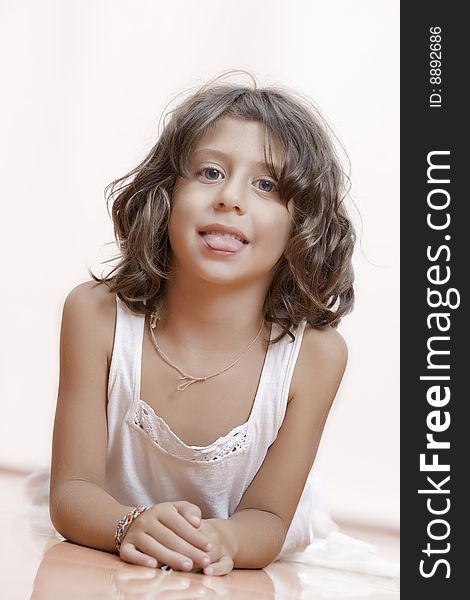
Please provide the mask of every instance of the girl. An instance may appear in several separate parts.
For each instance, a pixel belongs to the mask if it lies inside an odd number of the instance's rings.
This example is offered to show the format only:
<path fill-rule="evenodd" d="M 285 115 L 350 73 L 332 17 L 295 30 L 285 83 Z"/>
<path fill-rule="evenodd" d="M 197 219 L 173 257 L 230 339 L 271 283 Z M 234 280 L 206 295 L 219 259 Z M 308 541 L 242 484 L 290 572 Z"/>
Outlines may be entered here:
<path fill-rule="evenodd" d="M 56 529 L 70 541 L 106 551 L 117 551 L 124 562 L 224 576 L 234 568 L 258 569 L 290 553 L 302 550 L 312 541 L 310 474 L 324 426 L 347 362 L 346 346 L 335 327 L 353 305 L 351 257 L 355 235 L 343 206 L 345 178 L 322 120 L 308 105 L 283 89 L 242 86 L 216 81 L 201 87 L 174 110 L 154 148 L 139 166 L 109 187 L 113 222 L 121 259 L 108 276 L 81 284 L 70 292 L 64 304 L 60 345 L 60 377 L 53 440 L 49 512 Z"/>

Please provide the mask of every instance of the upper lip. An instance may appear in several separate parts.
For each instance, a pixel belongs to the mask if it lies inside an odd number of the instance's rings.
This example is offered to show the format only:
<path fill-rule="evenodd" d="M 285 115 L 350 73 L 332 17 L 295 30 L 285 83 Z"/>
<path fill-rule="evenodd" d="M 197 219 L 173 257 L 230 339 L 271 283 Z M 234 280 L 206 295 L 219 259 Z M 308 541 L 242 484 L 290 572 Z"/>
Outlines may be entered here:
<path fill-rule="evenodd" d="M 234 227 L 229 226 L 217 223 L 213 223 L 205 226 L 199 229 L 199 233 L 205 233 L 211 231 L 215 231 L 225 233 L 230 233 L 238 237 L 247 243 L 249 243 L 249 240 L 244 232 Z"/>

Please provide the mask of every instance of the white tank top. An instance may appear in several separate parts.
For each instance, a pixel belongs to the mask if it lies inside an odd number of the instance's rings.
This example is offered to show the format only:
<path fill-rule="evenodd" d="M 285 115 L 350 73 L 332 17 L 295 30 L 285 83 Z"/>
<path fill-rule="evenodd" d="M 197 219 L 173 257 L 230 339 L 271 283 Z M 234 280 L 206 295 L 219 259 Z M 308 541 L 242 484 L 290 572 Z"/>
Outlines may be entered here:
<path fill-rule="evenodd" d="M 125 506 L 150 505 L 160 502 L 186 500 L 199 506 L 204 518 L 227 518 L 233 514 L 263 462 L 270 445 L 274 442 L 285 415 L 291 380 L 306 324 L 305 320 L 294 330 L 295 342 L 288 336 L 268 347 L 251 413 L 248 420 L 207 446 L 187 446 L 140 397 L 141 359 L 145 320 L 144 316 L 131 311 L 116 295 L 117 311 L 113 351 L 109 374 L 107 415 L 108 437 L 106 476 L 106 490 Z M 313 540 L 312 521 L 311 473 L 278 558 L 302 550 Z M 280 332 L 279 326 L 272 324 L 271 340 Z"/>

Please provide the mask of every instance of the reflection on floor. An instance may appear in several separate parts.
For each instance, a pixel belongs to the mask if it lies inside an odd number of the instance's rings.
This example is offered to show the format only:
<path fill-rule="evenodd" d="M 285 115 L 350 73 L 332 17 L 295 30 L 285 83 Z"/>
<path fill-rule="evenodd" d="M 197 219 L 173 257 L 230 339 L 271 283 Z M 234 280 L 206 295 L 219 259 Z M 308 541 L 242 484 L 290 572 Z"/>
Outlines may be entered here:
<path fill-rule="evenodd" d="M 0 585 L 0 596 L 8 600 L 36 600 L 131 599 L 148 600 L 156 598 L 186 600 L 198 598 L 240 600 L 254 598 L 262 600 L 320 600 L 325 599 L 376 600 L 399 599 L 399 585 L 397 579 L 299 563 L 278 561 L 263 570 L 236 570 L 223 577 L 210 577 L 197 573 L 167 572 L 125 564 L 116 556 L 66 542 L 50 528 L 42 509 L 32 512 L 24 493 L 25 476 L 0 469 L 0 512 L 2 519 L 2 543 L 0 547 L 0 563 L 2 567 L 2 581 Z M 342 532 L 375 545 L 379 557 L 399 563 L 399 542 L 398 535 L 388 532 L 343 525 Z"/>

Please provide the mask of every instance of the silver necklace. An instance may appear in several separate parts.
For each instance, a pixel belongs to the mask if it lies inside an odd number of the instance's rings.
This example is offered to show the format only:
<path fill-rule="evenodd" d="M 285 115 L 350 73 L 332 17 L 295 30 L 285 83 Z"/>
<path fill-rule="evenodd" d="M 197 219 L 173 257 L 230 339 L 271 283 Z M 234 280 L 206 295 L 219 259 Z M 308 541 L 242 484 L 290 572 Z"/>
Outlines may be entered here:
<path fill-rule="evenodd" d="M 182 376 L 178 379 L 183 382 L 177 386 L 177 391 L 184 391 L 192 384 L 198 382 L 204 382 L 227 371 L 239 362 L 249 349 L 256 341 L 261 334 L 264 324 L 264 319 L 259 330 L 255 337 L 250 343 L 238 356 L 230 365 L 214 373 L 201 377 L 197 377 L 187 374 L 168 357 L 159 346 L 155 336 L 154 330 L 156 327 L 157 321 L 160 320 L 160 312 L 158 307 L 150 314 L 149 326 L 152 340 L 156 350 L 164 361 Z"/>

